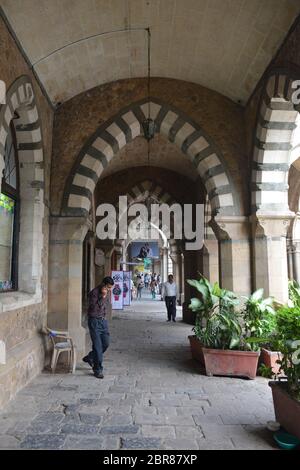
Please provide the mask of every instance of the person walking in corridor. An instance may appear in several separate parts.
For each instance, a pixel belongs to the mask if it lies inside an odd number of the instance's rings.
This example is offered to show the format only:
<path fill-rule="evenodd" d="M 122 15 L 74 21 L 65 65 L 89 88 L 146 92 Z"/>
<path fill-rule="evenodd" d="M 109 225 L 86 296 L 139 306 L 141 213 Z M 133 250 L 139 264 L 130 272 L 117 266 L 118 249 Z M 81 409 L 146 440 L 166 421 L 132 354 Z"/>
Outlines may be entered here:
<path fill-rule="evenodd" d="M 165 301 L 167 310 L 167 314 L 168 318 L 167 321 L 170 322 L 171 320 L 176 323 L 176 311 L 177 291 L 177 287 L 174 281 L 174 277 L 170 274 L 168 277 L 168 281 L 163 284 L 162 287 L 162 296 Z"/>
<path fill-rule="evenodd" d="M 142 298 L 142 292 L 144 285 L 143 281 L 141 276 L 138 276 L 137 279 L 137 299 L 141 300 Z"/>
<path fill-rule="evenodd" d="M 115 283 L 111 277 L 105 277 L 100 285 L 90 292 L 88 298 L 89 302 L 88 311 L 88 325 L 92 343 L 92 351 L 90 351 L 88 355 L 83 358 L 83 361 L 89 364 L 93 369 L 95 378 L 103 379 L 103 356 L 109 345 L 109 336 L 108 325 L 106 317 L 110 306 L 109 292 Z"/>
<path fill-rule="evenodd" d="M 150 286 L 151 296 L 152 294 L 152 299 L 156 299 L 157 285 L 156 281 L 152 280 L 151 281 Z"/>

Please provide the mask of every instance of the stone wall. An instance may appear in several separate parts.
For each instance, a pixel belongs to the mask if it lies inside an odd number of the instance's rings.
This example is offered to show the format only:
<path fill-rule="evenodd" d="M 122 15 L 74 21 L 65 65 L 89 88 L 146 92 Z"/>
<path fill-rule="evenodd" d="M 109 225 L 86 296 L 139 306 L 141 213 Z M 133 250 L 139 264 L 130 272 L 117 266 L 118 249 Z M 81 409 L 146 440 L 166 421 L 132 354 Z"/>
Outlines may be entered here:
<path fill-rule="evenodd" d="M 118 81 L 98 87 L 79 95 L 63 104 L 57 111 L 55 115 L 53 142 L 53 161 L 51 179 L 51 210 L 53 214 L 58 215 L 61 208 L 63 191 L 68 176 L 82 147 L 99 126 L 118 113 L 121 109 L 147 97 L 147 83 L 145 79 L 130 79 Z M 187 115 L 203 128 L 207 135 L 212 139 L 223 155 L 241 198 L 243 208 L 247 205 L 245 188 L 246 174 L 247 169 L 244 164 L 246 151 L 245 142 L 243 108 L 221 95 L 213 91 L 192 83 L 164 78 L 152 78 L 151 83 L 151 96 L 175 107 Z"/>
<path fill-rule="evenodd" d="M 1 17 L 0 18 L 0 79 L 5 82 L 7 90 L 21 76 L 26 75 L 31 79 L 42 128 L 45 184 L 44 191 L 44 199 L 45 209 L 43 221 L 43 238 L 44 242 L 42 250 L 42 301 L 37 304 L 28 300 L 29 296 L 20 292 L 8 294 L 0 294 L 0 301 L 5 297 L 0 314 L 0 340 L 4 340 L 6 348 L 6 364 L 0 366 L 0 408 L 15 395 L 15 393 L 40 372 L 44 365 L 44 339 L 39 333 L 47 318 L 48 266 L 49 222 L 49 195 L 52 140 L 52 132 L 53 112 L 48 103 L 33 75 Z"/>

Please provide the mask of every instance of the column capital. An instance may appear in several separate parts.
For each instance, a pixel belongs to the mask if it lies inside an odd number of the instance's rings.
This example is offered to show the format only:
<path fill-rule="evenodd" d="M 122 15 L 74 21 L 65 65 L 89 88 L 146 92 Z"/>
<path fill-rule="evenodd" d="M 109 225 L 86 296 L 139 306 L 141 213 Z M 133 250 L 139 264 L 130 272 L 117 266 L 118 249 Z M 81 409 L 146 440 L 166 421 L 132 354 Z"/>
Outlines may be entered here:
<path fill-rule="evenodd" d="M 83 241 L 88 231 L 92 229 L 92 223 L 89 217 L 56 217 L 50 216 L 50 234 L 51 243 L 67 241 L 71 242 L 74 241 Z"/>
<path fill-rule="evenodd" d="M 249 239 L 249 228 L 250 230 L 249 218 L 245 216 L 217 216 L 212 218 L 209 224 L 213 230 L 218 240 L 236 240 Z"/>
<path fill-rule="evenodd" d="M 271 237 L 275 238 L 286 237 L 289 227 L 291 222 L 295 216 L 295 215 L 292 211 L 273 213 L 269 213 L 260 211 L 250 217 L 252 225 L 252 231 L 254 236 L 262 236 Z"/>

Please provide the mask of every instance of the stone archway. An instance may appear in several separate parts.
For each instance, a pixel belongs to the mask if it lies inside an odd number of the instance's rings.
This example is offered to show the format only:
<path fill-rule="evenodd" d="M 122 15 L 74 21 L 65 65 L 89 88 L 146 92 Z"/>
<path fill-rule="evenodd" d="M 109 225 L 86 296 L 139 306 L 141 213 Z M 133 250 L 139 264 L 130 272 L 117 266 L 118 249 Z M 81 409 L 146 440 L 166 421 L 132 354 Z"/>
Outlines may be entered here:
<path fill-rule="evenodd" d="M 288 280 L 286 236 L 291 219 L 294 214 L 290 211 L 288 197 L 288 176 L 292 161 L 293 138 L 297 123 L 300 107 L 293 102 L 293 94 L 296 90 L 294 83 L 295 79 L 290 72 L 275 70 L 268 77 L 264 86 L 258 111 L 256 132 L 255 136 L 252 169 L 252 210 L 254 261 L 254 280 L 255 288 L 263 287 L 266 295 L 271 295 L 283 302 L 287 301 L 288 295 Z"/>
<path fill-rule="evenodd" d="M 190 119 L 179 110 L 151 97 L 150 103 L 147 100 L 136 103 L 121 111 L 98 129 L 91 137 L 80 152 L 65 187 L 61 214 L 71 216 L 84 216 L 88 214 L 91 206 L 91 200 L 94 190 L 103 170 L 121 148 L 134 139 L 142 134 L 142 123 L 146 118 L 148 108 L 150 104 L 150 114 L 156 125 L 156 131 L 163 134 L 173 143 L 178 146 L 185 155 L 190 158 L 195 167 L 195 172 L 199 173 L 206 188 L 210 201 L 213 215 L 233 215 L 239 213 L 239 201 L 235 191 L 233 182 L 227 169 L 223 156 L 216 146 L 199 125 Z"/>
<path fill-rule="evenodd" d="M 43 228 L 44 210 L 44 158 L 41 125 L 35 99 L 32 83 L 29 77 L 24 75 L 18 78 L 9 88 L 6 95 L 6 103 L 0 107 L 0 192 L 1 186 L 2 173 L 4 166 L 4 160 L 5 144 L 11 120 L 14 119 L 19 161 L 21 210 L 20 215 L 20 231 L 19 246 L 23 247 L 19 252 L 19 291 L 15 293 L 15 297 L 12 308 L 6 301 L 5 310 L 16 307 L 16 298 L 23 307 L 24 305 L 42 301 L 41 281 L 42 277 L 42 252 L 44 240 Z"/>
<path fill-rule="evenodd" d="M 288 211 L 288 174 L 290 166 L 290 152 L 292 148 L 291 141 L 293 132 L 296 128 L 296 120 L 300 110 L 300 106 L 295 106 L 292 101 L 292 96 L 295 91 L 293 87 L 294 78 L 287 72 L 276 71 L 270 75 L 265 85 L 262 95 L 258 113 L 254 147 L 252 171 L 252 211 L 264 211 L 268 212 L 273 211 Z"/>

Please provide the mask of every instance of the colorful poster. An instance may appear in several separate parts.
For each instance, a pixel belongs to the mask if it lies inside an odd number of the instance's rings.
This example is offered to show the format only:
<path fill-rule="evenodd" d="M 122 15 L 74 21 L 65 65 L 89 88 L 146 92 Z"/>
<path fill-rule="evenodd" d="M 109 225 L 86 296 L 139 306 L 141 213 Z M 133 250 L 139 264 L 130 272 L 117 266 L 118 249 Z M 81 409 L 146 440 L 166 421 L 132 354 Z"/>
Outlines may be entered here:
<path fill-rule="evenodd" d="M 131 272 L 127 271 L 124 271 L 123 290 L 123 302 L 124 306 L 129 306 L 131 303 Z"/>
<path fill-rule="evenodd" d="M 111 277 L 112 277 L 114 281 L 114 285 L 112 289 L 111 295 L 112 309 L 116 310 L 120 310 L 123 309 L 123 280 L 124 272 L 122 271 L 112 271 Z"/>
<path fill-rule="evenodd" d="M 130 245 L 130 257 L 132 261 L 138 261 L 136 262 L 142 261 L 146 258 L 152 259 L 155 258 L 159 259 L 159 251 L 158 242 L 132 242 Z"/>

